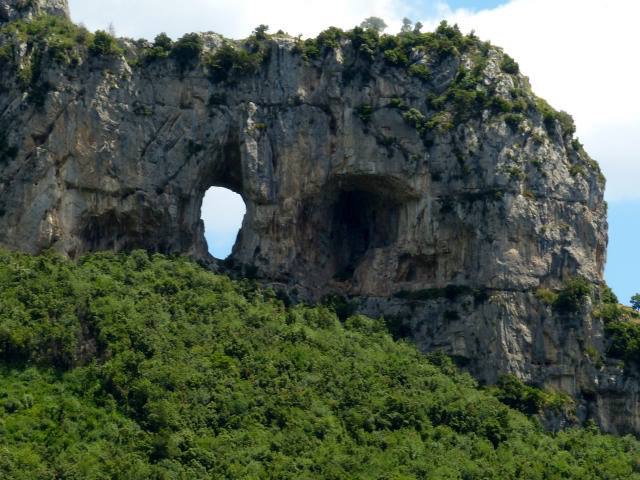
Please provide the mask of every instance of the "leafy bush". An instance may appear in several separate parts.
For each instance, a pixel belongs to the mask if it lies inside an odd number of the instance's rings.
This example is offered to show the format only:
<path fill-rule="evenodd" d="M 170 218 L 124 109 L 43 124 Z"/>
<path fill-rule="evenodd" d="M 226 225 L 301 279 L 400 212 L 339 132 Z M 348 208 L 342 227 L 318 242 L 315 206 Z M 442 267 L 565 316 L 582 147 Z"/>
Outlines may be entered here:
<path fill-rule="evenodd" d="M 374 112 L 373 106 L 369 104 L 364 104 L 356 107 L 356 114 L 361 120 L 365 124 L 369 123 Z"/>
<path fill-rule="evenodd" d="M 338 28 L 334 27 L 330 27 L 319 34 L 316 40 L 320 50 L 334 49 L 339 48 L 341 39 L 345 37 L 345 32 Z"/>
<path fill-rule="evenodd" d="M 453 117 L 449 112 L 440 112 L 433 115 L 426 124 L 425 127 L 427 131 L 431 130 L 435 130 L 441 132 L 441 133 L 446 132 L 454 128 L 454 124 Z"/>
<path fill-rule="evenodd" d="M 522 181 L 526 178 L 526 174 L 519 166 L 513 165 L 506 168 L 505 172 L 509 174 L 510 178 Z"/>
<path fill-rule="evenodd" d="M 202 53 L 204 44 L 200 35 L 196 33 L 189 33 L 191 34 L 186 34 L 173 44 L 170 55 L 176 62 L 180 70 L 182 71 L 192 66 L 198 62 Z"/>
<path fill-rule="evenodd" d="M 425 81 L 430 79 L 431 73 L 429 69 L 426 65 L 422 64 L 414 64 L 410 66 L 408 71 L 410 75 L 421 79 Z"/>
<path fill-rule="evenodd" d="M 517 113 L 508 113 L 504 115 L 504 120 L 511 130 L 515 132 L 517 131 L 521 124 L 525 119 L 524 115 Z"/>
<path fill-rule="evenodd" d="M 563 287 L 558 294 L 553 306 L 558 312 L 571 314 L 581 311 L 584 306 L 585 301 L 592 292 L 592 285 L 584 278 L 580 277 L 576 277 L 566 281 Z"/>
<path fill-rule="evenodd" d="M 493 394 L 503 403 L 530 416 L 541 412 L 546 403 L 546 396 L 540 389 L 526 385 L 516 377 L 511 375 L 505 375 L 500 377 Z"/>
<path fill-rule="evenodd" d="M 498 96 L 494 96 L 492 100 L 492 106 L 495 111 L 499 113 L 508 113 L 512 111 L 513 107 L 512 103 L 508 100 Z"/>
<path fill-rule="evenodd" d="M 0 28 L 0 33 L 15 35 L 19 41 L 29 44 L 42 52 L 46 50 L 49 56 L 59 63 L 69 63 L 76 48 L 88 45 L 91 39 L 91 34 L 85 29 L 74 24 L 66 19 L 56 16 L 41 15 L 29 21 L 20 20 L 9 23 Z M 3 51 L 7 52 L 10 46 L 6 44 Z"/>
<path fill-rule="evenodd" d="M 617 438 L 581 428 L 547 436 L 528 418 L 502 404 L 440 353 L 425 357 L 406 342 L 395 342 L 386 331 L 384 321 L 353 315 L 341 323 L 330 307 L 284 306 L 275 294 L 246 280 L 237 282 L 213 274 L 188 261 L 138 252 L 128 255 L 92 254 L 73 264 L 51 254 L 38 257 L 0 252 L 0 478 L 35 478 L 204 478 L 476 478 L 514 480 L 526 477 L 581 479 L 638 479 L 635 460 L 640 453 L 640 443 L 632 438 Z M 537 396 L 521 386 L 510 386 L 500 395 L 531 411 L 540 404 Z"/>
<path fill-rule="evenodd" d="M 548 305 L 553 307 L 558 313 L 565 314 L 571 314 L 580 312 L 584 308 L 586 299 L 593 293 L 593 288 L 591 283 L 583 277 L 575 277 L 567 280 L 560 291 L 555 292 L 547 288 L 540 287 L 536 290 L 535 295 L 539 300 Z"/>
<path fill-rule="evenodd" d="M 640 324 L 629 321 L 613 321 L 606 324 L 606 332 L 609 338 L 610 343 L 607 354 L 613 358 L 617 358 L 629 363 L 640 365 Z"/>
<path fill-rule="evenodd" d="M 167 34 L 163 32 L 156 36 L 153 46 L 145 53 L 144 58 L 146 62 L 151 62 L 168 58 L 170 56 L 173 46 L 173 41 Z"/>
<path fill-rule="evenodd" d="M 426 58 L 433 58 L 439 61 L 451 55 L 455 55 L 468 49 L 478 41 L 474 38 L 463 36 L 457 26 L 451 27 L 444 21 L 434 33 L 421 33 L 419 28 L 396 35 L 380 35 L 376 29 L 356 27 L 350 32 L 340 32 L 340 38 L 345 37 L 350 38 L 355 51 L 365 57 L 371 59 L 380 53 L 387 64 L 395 67 L 406 68 L 409 74 L 426 80 L 430 77 L 428 66 L 411 60 L 414 52 L 423 52 Z M 308 48 L 314 46 L 317 53 L 321 53 L 322 49 L 318 42 L 322 40 L 323 33 L 315 40 L 308 40 L 303 43 Z M 329 29 L 328 32 L 337 29 Z"/>
<path fill-rule="evenodd" d="M 564 111 L 560 111 L 556 113 L 556 120 L 558 121 L 565 136 L 571 137 L 575 134 L 576 130 L 574 119 L 571 115 Z"/>
<path fill-rule="evenodd" d="M 519 74 L 519 66 L 517 62 L 513 58 L 506 54 L 505 54 L 501 62 L 500 66 L 502 71 L 509 74 Z"/>
<path fill-rule="evenodd" d="M 483 86 L 484 71 L 487 64 L 485 48 L 482 44 L 476 44 L 473 59 L 473 66 L 469 69 L 462 65 L 454 80 L 449 86 L 445 92 L 438 96 L 431 95 L 427 99 L 429 106 L 434 110 L 449 113 L 456 125 L 473 118 L 480 118 L 483 111 L 490 109 L 497 113 L 505 113 L 505 121 L 514 129 L 520 118 L 517 113 L 511 114 L 511 112 L 520 112 L 526 110 L 527 104 L 525 99 L 520 92 L 515 96 L 513 101 L 498 96 L 493 92 Z"/>
<path fill-rule="evenodd" d="M 89 52 L 95 56 L 110 56 L 122 54 L 122 50 L 118 46 L 114 38 L 107 32 L 99 30 L 95 34 L 89 46 Z"/>
<path fill-rule="evenodd" d="M 576 177 L 579 175 L 585 176 L 585 170 L 583 166 L 584 165 L 574 164 L 569 167 L 569 172 L 572 177 Z"/>
<path fill-rule="evenodd" d="M 0 65 L 7 66 L 13 61 L 13 50 L 12 45 L 8 44 L 0 46 Z"/>
<path fill-rule="evenodd" d="M 538 415 L 550 410 L 557 412 L 562 412 L 566 415 L 575 416 L 575 401 L 570 397 L 564 393 L 551 390 L 545 390 L 526 384 L 516 377 L 512 375 L 502 375 L 496 386 L 487 389 L 503 403 L 527 415 Z"/>
<path fill-rule="evenodd" d="M 425 128 L 426 122 L 427 120 L 424 114 L 415 108 L 411 108 L 403 114 L 404 120 L 411 125 L 417 130 L 421 133 Z"/>
<path fill-rule="evenodd" d="M 330 50 L 337 49 L 340 45 L 341 40 L 348 35 L 341 29 L 335 27 L 331 27 L 321 32 L 315 39 L 309 39 L 303 40 L 299 39 L 294 47 L 293 52 L 301 55 L 306 61 L 323 56 Z"/>
<path fill-rule="evenodd" d="M 292 50 L 295 53 L 300 54 L 306 62 L 307 61 L 319 57 L 321 53 L 321 51 L 316 40 L 314 39 L 307 39 L 303 41 L 300 38 Z"/>
<path fill-rule="evenodd" d="M 594 317 L 599 318 L 606 322 L 611 322 L 621 320 L 626 317 L 624 309 L 620 305 L 611 303 L 605 303 L 601 305 L 594 309 L 593 314 Z"/>
<path fill-rule="evenodd" d="M 601 302 L 605 304 L 618 304 L 619 302 L 618 298 L 611 288 L 607 285 L 603 285 L 600 290 Z"/>
<path fill-rule="evenodd" d="M 380 33 L 388 27 L 385 21 L 381 18 L 372 16 L 367 18 L 360 24 L 360 28 L 362 29 L 375 31 L 376 33 Z"/>
<path fill-rule="evenodd" d="M 355 27 L 354 29 L 346 33 L 350 40 L 355 51 L 361 56 L 369 60 L 373 59 L 379 47 L 380 35 L 376 30 L 370 29 L 363 29 L 359 27 Z"/>
<path fill-rule="evenodd" d="M 640 294 L 636 294 L 631 297 L 630 304 L 633 309 L 637 311 L 640 311 Z"/>
<path fill-rule="evenodd" d="M 570 114 L 563 111 L 558 112 L 549 105 L 545 100 L 537 98 L 536 103 L 536 108 L 541 115 L 546 129 L 551 133 L 555 130 L 556 122 L 558 122 L 564 136 L 572 137 L 576 130 L 574 121 Z"/>
<path fill-rule="evenodd" d="M 410 63 L 408 55 L 403 49 L 399 48 L 395 48 L 384 51 L 383 57 L 388 64 L 398 67 L 407 67 Z"/>
<path fill-rule="evenodd" d="M 541 287 L 536 290 L 535 294 L 536 298 L 537 298 L 545 304 L 549 306 L 554 305 L 558 298 L 558 294 L 547 288 Z"/>
<path fill-rule="evenodd" d="M 390 99 L 389 104 L 390 107 L 393 108 L 400 110 L 406 110 L 409 108 L 400 97 L 394 97 Z"/>
<path fill-rule="evenodd" d="M 440 61 L 449 56 L 458 54 L 468 48 L 472 42 L 469 38 L 465 38 L 460 32 L 457 26 L 451 27 L 445 22 L 442 22 L 436 31 L 432 33 L 407 32 L 400 35 L 394 36 L 386 35 L 381 38 L 380 44 L 380 48 L 383 52 L 385 60 L 391 65 L 399 67 L 409 67 L 411 64 L 410 58 L 413 51 L 418 50 L 423 51 L 434 58 Z"/>
<path fill-rule="evenodd" d="M 225 44 L 206 60 L 210 73 L 210 77 L 213 82 L 231 81 L 235 81 L 243 77 L 257 72 L 264 59 L 262 51 L 251 53 L 242 48 L 237 48 L 229 44 Z"/>
<path fill-rule="evenodd" d="M 594 317 L 602 319 L 605 323 L 605 329 L 609 342 L 608 355 L 622 360 L 629 364 L 640 365 L 640 315 L 635 307 L 633 299 L 637 296 L 632 297 L 632 306 L 631 308 L 618 304 L 618 298 L 609 287 L 605 285 L 601 289 L 601 303 L 593 312 Z"/>
<path fill-rule="evenodd" d="M 267 33 L 269 29 L 269 25 L 262 24 L 260 25 L 254 29 L 253 34 L 256 40 L 260 41 L 268 39 L 268 35 Z"/>

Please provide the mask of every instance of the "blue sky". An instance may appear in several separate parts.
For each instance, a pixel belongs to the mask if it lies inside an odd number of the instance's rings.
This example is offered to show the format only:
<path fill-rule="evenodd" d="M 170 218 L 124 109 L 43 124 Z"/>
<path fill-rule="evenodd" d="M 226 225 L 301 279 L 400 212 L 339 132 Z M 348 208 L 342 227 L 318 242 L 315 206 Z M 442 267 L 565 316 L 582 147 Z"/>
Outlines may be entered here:
<path fill-rule="evenodd" d="M 476 11 L 485 9 L 489 9 L 508 2 L 505 0 L 452 0 L 446 2 L 452 9 L 463 8 Z M 412 2 L 412 3 L 415 8 L 425 10 L 429 8 L 434 2 L 425 0 L 419 0 Z"/>
<path fill-rule="evenodd" d="M 69 0 L 73 19 L 93 30 L 106 28 L 111 22 L 120 36 L 152 38 L 162 30 L 175 38 L 192 31 L 214 31 L 233 38 L 247 37 L 256 25 L 267 23 L 273 30 L 282 29 L 294 35 L 314 36 L 331 25 L 349 29 L 371 14 L 384 18 L 390 26 L 389 31 L 398 31 L 403 17 L 422 22 L 428 30 L 444 18 L 460 25 L 463 31 L 475 30 L 480 37 L 502 47 L 519 62 L 522 72 L 529 77 L 534 91 L 557 108 L 570 112 L 576 120 L 577 134 L 592 157 L 599 162 L 607 178 L 606 198 L 609 202 L 610 242 L 606 279 L 624 303 L 640 288 L 640 256 L 635 255 L 636 238 L 640 237 L 640 189 L 637 184 L 640 177 L 640 93 L 636 82 L 640 75 L 640 62 L 633 61 L 637 56 L 637 22 L 640 17 L 640 2 L 635 0 L 420 0 L 220 0 L 124 0 Z M 204 216 L 208 218 L 207 236 L 215 256 L 223 259 L 231 249 L 245 208 L 237 198 L 222 195 L 204 204 Z M 220 210 L 226 214 L 222 219 L 212 217 Z"/>
<path fill-rule="evenodd" d="M 229 255 L 235 242 L 238 232 L 241 227 L 246 207 L 240 195 L 223 188 L 214 188 L 208 190 L 203 201 L 202 212 L 202 217 L 205 224 L 205 237 L 207 241 L 210 253 L 216 258 L 223 259 Z"/>
<path fill-rule="evenodd" d="M 638 275 L 640 268 L 639 242 L 640 234 L 640 200 L 632 201 L 617 201 L 609 203 L 609 233 L 610 241 L 609 245 L 607 266 L 605 274 L 607 281 L 618 296 L 620 301 L 628 304 L 630 297 L 634 294 L 640 292 L 640 279 Z"/>

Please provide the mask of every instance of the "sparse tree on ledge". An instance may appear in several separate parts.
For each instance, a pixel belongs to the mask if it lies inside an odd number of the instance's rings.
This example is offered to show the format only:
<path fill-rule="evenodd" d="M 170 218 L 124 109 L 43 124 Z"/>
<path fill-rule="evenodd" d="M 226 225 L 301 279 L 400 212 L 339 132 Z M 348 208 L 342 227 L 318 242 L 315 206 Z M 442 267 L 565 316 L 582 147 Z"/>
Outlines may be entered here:
<path fill-rule="evenodd" d="M 401 33 L 410 33 L 413 29 L 413 24 L 412 20 L 406 17 L 402 20 L 403 24 L 401 28 Z"/>
<path fill-rule="evenodd" d="M 267 38 L 267 31 L 269 30 L 269 26 L 264 24 L 262 24 L 255 28 L 254 33 L 256 39 L 259 40 L 263 40 Z"/>
<path fill-rule="evenodd" d="M 637 293 L 631 297 L 630 303 L 632 308 L 637 311 L 640 311 L 640 293 Z"/>
<path fill-rule="evenodd" d="M 378 17 L 372 17 L 374 16 L 366 18 L 361 24 L 360 27 L 364 29 L 371 29 L 376 31 L 379 33 L 383 32 L 388 26 L 384 20 Z"/>

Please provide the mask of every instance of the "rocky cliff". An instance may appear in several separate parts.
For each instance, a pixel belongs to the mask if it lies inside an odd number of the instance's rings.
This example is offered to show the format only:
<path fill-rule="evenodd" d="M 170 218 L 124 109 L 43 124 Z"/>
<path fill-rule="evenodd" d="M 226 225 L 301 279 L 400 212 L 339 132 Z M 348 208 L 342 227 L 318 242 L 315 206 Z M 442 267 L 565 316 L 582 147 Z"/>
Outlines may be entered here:
<path fill-rule="evenodd" d="M 536 385 L 564 390 L 576 398 L 578 419 L 595 418 L 608 432 L 640 431 L 637 386 L 615 361 L 607 361 L 603 321 L 590 314 L 603 282 L 607 232 L 603 176 L 575 138 L 571 118 L 535 96 L 515 63 L 501 50 L 444 24 L 435 33 L 380 37 L 372 31 L 331 29 L 310 41 L 259 32 L 244 42 L 234 42 L 213 34 L 188 35 L 175 44 L 162 37 L 155 42 L 115 40 L 104 34 L 92 34 L 67 22 L 65 1 L 0 1 L 6 21 L 0 34 L 0 245 L 35 253 L 51 247 L 73 258 L 87 251 L 145 249 L 167 253 L 185 253 L 209 261 L 200 214 L 203 195 L 210 186 L 224 186 L 242 195 L 248 210 L 230 262 L 250 275 L 286 289 L 294 299 L 317 300 L 330 294 L 346 295 L 353 309 L 385 317 L 400 333 L 408 335 L 426 351 L 440 348 L 455 357 L 482 381 L 495 382 L 501 373 L 512 373 Z M 591 284 L 592 296 L 579 308 L 556 309 L 549 299 L 577 277 Z"/>
<path fill-rule="evenodd" d="M 69 19 L 69 10 L 67 0 L 2 0 L 0 3 L 0 22 L 5 22 L 22 19 L 31 19 L 39 15 L 53 15 Z"/>

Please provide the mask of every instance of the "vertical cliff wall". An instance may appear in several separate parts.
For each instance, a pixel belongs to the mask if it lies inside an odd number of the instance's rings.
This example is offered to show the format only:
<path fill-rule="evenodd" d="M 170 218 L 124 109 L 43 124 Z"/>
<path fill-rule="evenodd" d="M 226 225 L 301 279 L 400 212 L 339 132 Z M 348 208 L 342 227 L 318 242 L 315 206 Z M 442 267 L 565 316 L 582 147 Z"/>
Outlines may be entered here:
<path fill-rule="evenodd" d="M 39 15 L 52 15 L 68 19 L 69 17 L 69 10 L 67 0 L 2 0 L 0 3 L 0 22 L 7 22 L 22 19 L 31 19 Z"/>

